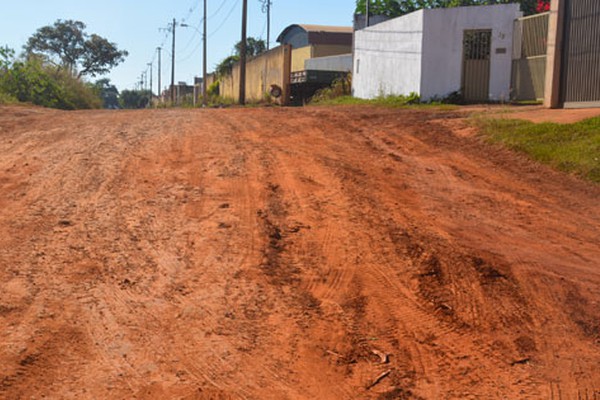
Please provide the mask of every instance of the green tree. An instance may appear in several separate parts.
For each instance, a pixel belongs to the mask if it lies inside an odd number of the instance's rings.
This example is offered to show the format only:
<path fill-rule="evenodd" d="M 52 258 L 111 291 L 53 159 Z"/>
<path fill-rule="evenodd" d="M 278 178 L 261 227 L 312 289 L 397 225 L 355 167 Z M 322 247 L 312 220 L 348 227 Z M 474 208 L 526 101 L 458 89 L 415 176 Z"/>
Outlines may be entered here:
<path fill-rule="evenodd" d="M 231 73 L 233 68 L 234 64 L 238 62 L 240 59 L 239 55 L 231 55 L 222 60 L 216 67 L 216 71 L 217 75 L 221 76 L 226 75 Z"/>
<path fill-rule="evenodd" d="M 369 0 L 369 15 L 384 15 L 390 17 L 397 17 L 424 8 L 431 8 L 452 7 L 478 5 L 487 5 L 513 3 L 520 3 L 522 11 L 527 15 L 535 13 L 536 11 L 537 0 Z M 367 0 L 357 0 L 355 13 L 364 15 L 366 11 L 366 4 Z"/>
<path fill-rule="evenodd" d="M 229 74 L 232 70 L 234 65 L 240 60 L 241 50 L 241 40 L 234 47 L 234 54 L 223 59 L 215 68 L 217 75 L 221 76 Z M 258 55 L 266 51 L 266 43 L 264 40 L 251 37 L 247 37 L 246 53 L 247 57 L 253 57 Z"/>
<path fill-rule="evenodd" d="M 2 71 L 7 69 L 11 64 L 14 56 L 14 50 L 11 49 L 6 46 L 2 47 L 0 47 L 0 73 L 2 73 Z"/>
<path fill-rule="evenodd" d="M 123 61 L 128 54 L 125 50 L 119 50 L 115 44 L 100 36 L 94 34 L 88 35 L 85 31 L 86 26 L 83 22 L 70 20 L 57 20 L 53 26 L 46 26 L 39 29 L 28 41 L 24 48 L 28 56 L 35 55 L 42 56 L 47 60 L 79 77 L 86 75 L 94 77 L 106 73 Z"/>
<path fill-rule="evenodd" d="M 111 84 L 110 80 L 106 78 L 95 81 L 94 88 L 99 95 L 103 102 L 103 107 L 109 109 L 115 109 L 120 108 L 119 97 L 119 92 L 115 85 Z"/>
<path fill-rule="evenodd" d="M 119 102 L 122 108 L 129 109 L 137 109 L 146 108 L 150 103 L 152 97 L 152 93 L 148 90 L 123 90 L 120 94 L 119 98 Z"/>
<path fill-rule="evenodd" d="M 251 57 L 256 56 L 266 51 L 266 42 L 261 39 L 257 39 L 252 37 L 248 37 L 246 41 L 246 56 Z M 235 45 L 235 54 L 239 56 L 241 55 L 242 40 Z"/>

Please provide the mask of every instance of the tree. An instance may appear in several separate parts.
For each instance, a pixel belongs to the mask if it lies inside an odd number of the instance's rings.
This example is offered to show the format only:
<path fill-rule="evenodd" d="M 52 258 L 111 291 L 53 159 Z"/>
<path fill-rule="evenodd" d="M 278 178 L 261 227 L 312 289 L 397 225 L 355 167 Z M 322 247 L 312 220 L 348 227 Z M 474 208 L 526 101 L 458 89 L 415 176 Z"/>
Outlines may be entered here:
<path fill-rule="evenodd" d="M 116 109 L 120 108 L 119 99 L 119 92 L 115 85 L 111 84 L 109 79 L 105 78 L 99 80 L 94 84 L 94 88 L 102 99 L 104 108 L 111 109 Z"/>
<path fill-rule="evenodd" d="M 520 3 L 522 11 L 527 15 L 538 12 L 538 0 L 369 0 L 369 15 L 384 15 L 390 17 L 397 17 L 424 8 L 436 8 L 481 5 L 487 5 L 513 3 Z M 366 10 L 366 0 L 356 0 L 356 14 L 365 14 Z"/>
<path fill-rule="evenodd" d="M 146 108 L 150 102 L 152 97 L 152 93 L 148 90 L 123 90 L 119 97 L 119 102 L 122 108 L 129 109 L 137 109 Z"/>
<path fill-rule="evenodd" d="M 215 68 L 217 75 L 222 76 L 231 73 L 233 66 L 240 60 L 241 48 L 241 40 L 234 47 L 234 54 L 223 59 Z M 264 40 L 251 37 L 247 37 L 246 55 L 249 57 L 253 57 L 258 55 L 266 51 L 266 43 Z"/>
<path fill-rule="evenodd" d="M 233 55 L 227 57 L 220 62 L 216 67 L 216 71 L 217 75 L 221 76 L 225 75 L 230 74 L 233 68 L 234 64 L 238 62 L 240 59 L 239 55 Z"/>
<path fill-rule="evenodd" d="M 57 20 L 53 26 L 46 26 L 39 29 L 28 41 L 24 48 L 28 56 L 35 55 L 42 56 L 47 60 L 75 75 L 79 78 L 84 75 L 95 76 L 107 73 L 114 67 L 123 61 L 129 52 L 117 48 L 116 44 L 110 42 L 106 39 L 95 34 L 89 35 L 85 32 L 86 25 L 82 22 L 70 20 Z"/>
<path fill-rule="evenodd" d="M 251 37 L 248 37 L 246 43 L 247 43 L 246 48 L 246 55 L 249 57 L 253 57 L 258 55 L 266 51 L 266 43 L 264 40 Z M 241 55 L 241 48 L 242 43 L 240 40 L 235 46 L 235 54 L 239 56 Z"/>
<path fill-rule="evenodd" d="M 5 46 L 4 47 L 0 47 L 0 73 L 4 70 L 6 70 L 11 64 L 12 60 L 14 56 L 14 50 L 11 49 Z"/>
<path fill-rule="evenodd" d="M 0 74 L 0 93 L 11 97 L 20 102 L 28 102 L 40 106 L 70 110 L 79 109 L 100 108 L 101 102 L 94 89 L 88 84 L 73 76 L 65 70 L 59 70 L 54 66 L 46 64 L 43 58 L 31 57 L 26 60 L 19 60 L 14 62 Z"/>

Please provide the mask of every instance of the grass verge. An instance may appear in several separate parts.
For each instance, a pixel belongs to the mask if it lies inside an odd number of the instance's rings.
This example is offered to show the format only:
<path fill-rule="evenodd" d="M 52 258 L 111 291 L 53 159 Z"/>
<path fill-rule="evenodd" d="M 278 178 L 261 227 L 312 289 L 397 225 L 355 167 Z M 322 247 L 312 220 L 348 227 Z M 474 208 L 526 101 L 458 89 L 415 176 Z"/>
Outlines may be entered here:
<path fill-rule="evenodd" d="M 600 116 L 572 124 L 541 123 L 537 124 L 528 121 L 507 119 L 481 119 L 477 122 L 482 132 L 490 141 L 500 143 L 512 149 L 528 154 L 531 158 L 563 171 L 576 174 L 597 183 L 600 183 Z"/>
<path fill-rule="evenodd" d="M 424 103 L 419 103 L 417 98 L 416 100 L 406 96 L 381 96 L 374 99 L 361 99 L 349 95 L 347 96 L 342 96 L 329 99 L 319 99 L 318 101 L 312 102 L 309 104 L 318 106 L 345 105 L 368 105 L 395 108 L 429 108 L 429 107 L 438 109 L 451 110 L 458 108 L 456 105 L 439 103 L 440 102 Z"/>

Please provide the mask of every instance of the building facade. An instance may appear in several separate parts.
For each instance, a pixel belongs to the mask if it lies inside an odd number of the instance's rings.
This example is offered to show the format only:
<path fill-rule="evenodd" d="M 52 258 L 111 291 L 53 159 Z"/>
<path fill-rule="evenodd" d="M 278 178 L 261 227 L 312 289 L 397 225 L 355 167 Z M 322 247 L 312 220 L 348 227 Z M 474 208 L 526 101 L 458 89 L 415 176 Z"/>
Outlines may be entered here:
<path fill-rule="evenodd" d="M 491 101 L 509 101 L 510 94 L 513 30 L 515 20 L 522 15 L 517 4 L 502 4 L 502 5 L 428 9 L 420 10 L 355 32 L 354 48 L 353 93 L 358 98 L 374 98 L 381 95 L 406 95 L 416 92 L 423 101 L 459 93 L 468 101 L 476 102 Z"/>

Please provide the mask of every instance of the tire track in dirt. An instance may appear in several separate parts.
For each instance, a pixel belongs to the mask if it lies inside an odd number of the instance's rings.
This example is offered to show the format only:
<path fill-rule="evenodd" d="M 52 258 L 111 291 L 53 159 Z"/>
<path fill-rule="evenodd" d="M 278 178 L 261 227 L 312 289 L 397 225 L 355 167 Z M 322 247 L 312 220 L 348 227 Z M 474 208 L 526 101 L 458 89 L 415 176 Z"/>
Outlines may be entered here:
<path fill-rule="evenodd" d="M 55 394 L 91 398 L 344 398 L 576 398 L 597 388 L 598 335 L 597 307 L 600 278 L 593 264 L 597 258 L 598 222 L 597 190 L 467 136 L 456 137 L 449 128 L 461 124 L 454 113 L 356 108 L 310 108 L 296 109 L 49 113 L 0 117 L 0 342 L 2 397 L 15 398 Z"/>

